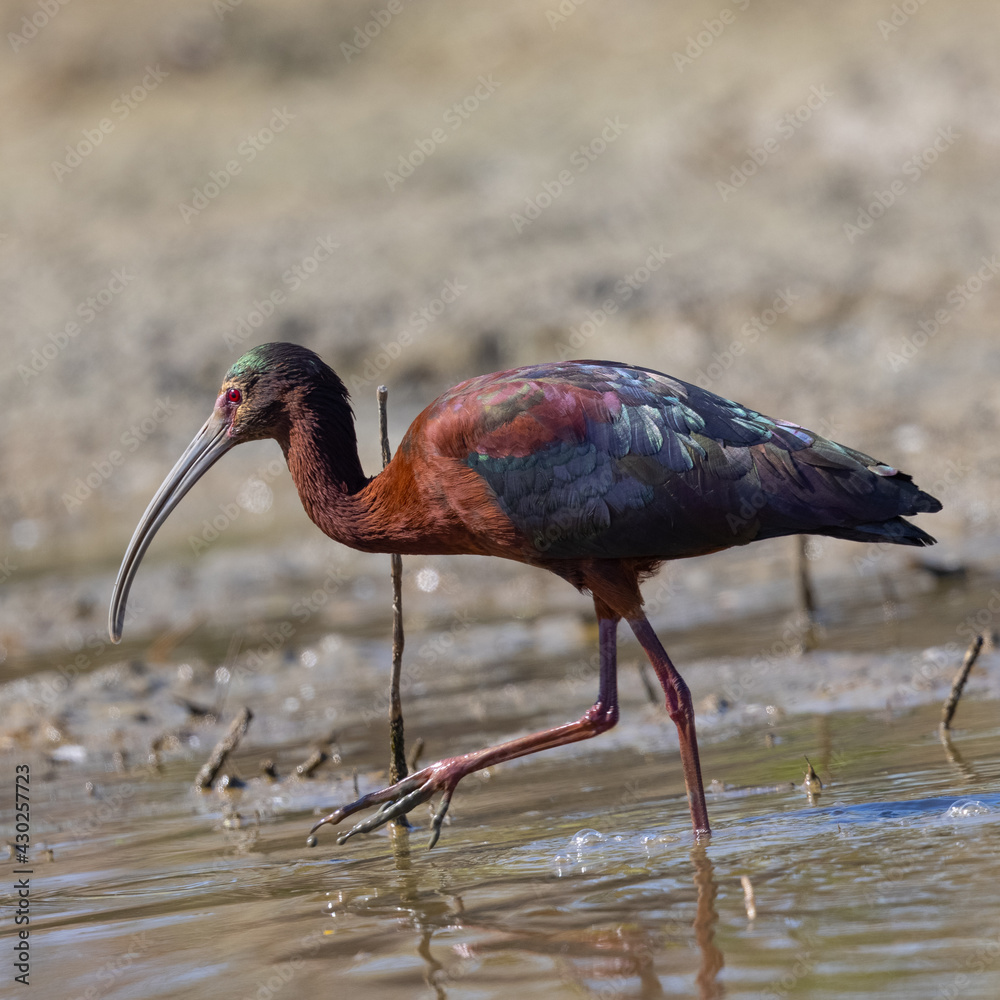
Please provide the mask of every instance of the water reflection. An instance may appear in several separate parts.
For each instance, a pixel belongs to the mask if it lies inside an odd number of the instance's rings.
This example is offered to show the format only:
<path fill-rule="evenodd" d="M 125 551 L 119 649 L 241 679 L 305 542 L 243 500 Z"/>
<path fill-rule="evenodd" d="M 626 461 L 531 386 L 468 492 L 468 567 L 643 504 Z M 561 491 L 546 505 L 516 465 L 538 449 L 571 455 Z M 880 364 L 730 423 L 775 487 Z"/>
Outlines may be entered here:
<path fill-rule="evenodd" d="M 713 1000 L 724 995 L 719 976 L 725 958 L 714 937 L 719 919 L 716 905 L 719 889 L 712 861 L 704 844 L 689 848 L 688 865 L 680 865 L 676 881 L 659 875 L 636 883 L 634 867 L 628 875 L 541 879 L 536 865 L 489 877 L 481 860 L 467 874 L 479 873 L 480 884 L 450 889 L 448 871 L 429 864 L 425 853 L 411 854 L 410 831 L 396 828 L 390 833 L 393 873 L 375 892 L 336 893 L 336 902 L 328 905 L 327 914 L 401 922 L 416 932 L 410 948 L 422 964 L 422 981 L 438 1000 L 456 996 L 473 983 L 493 982 L 512 961 L 519 970 L 536 969 L 541 979 L 554 980 L 583 995 L 619 1000 L 665 996 L 663 978 L 685 979 L 693 973 L 699 1000 Z M 342 948 L 331 940 L 324 956 L 337 965 L 343 960 Z M 378 949 L 372 941 L 371 972 L 378 963 Z M 686 958 L 694 952 L 699 957 L 696 972 Z M 693 899 L 684 889 L 684 880 L 694 887 Z M 504 897 L 498 905 L 492 894 L 499 889 Z"/>
<path fill-rule="evenodd" d="M 981 780 L 975 769 L 967 763 L 960 751 L 955 747 L 949 730 L 940 727 L 938 731 L 940 741 L 944 749 L 947 760 L 967 784 L 977 783 Z"/>
<path fill-rule="evenodd" d="M 718 830 L 710 845 L 690 846 L 684 792 L 644 801 L 642 792 L 663 782 L 661 755 L 645 760 L 626 746 L 589 759 L 588 777 L 628 774 L 638 792 L 624 800 L 614 778 L 581 794 L 579 758 L 556 755 L 494 779 L 485 791 L 460 802 L 459 822 L 439 849 L 425 851 L 426 829 L 353 841 L 349 850 L 329 845 L 325 857 L 302 848 L 310 786 L 317 809 L 331 790 L 296 778 L 290 787 L 261 782 L 242 791 L 240 828 L 217 795 L 189 791 L 194 768 L 169 764 L 118 787 L 117 807 L 95 814 L 94 796 L 46 800 L 46 794 L 71 790 L 66 766 L 38 786 L 40 810 L 67 823 L 44 874 L 45 908 L 33 933 L 52 954 L 67 936 L 85 930 L 99 952 L 65 995 L 86 995 L 103 964 L 126 952 L 129 934 L 146 932 L 148 945 L 105 1000 L 140 994 L 149 982 L 162 982 L 171 996 L 262 996 L 290 981 L 281 996 L 343 994 L 378 999 L 580 996 L 612 1000 L 668 996 L 747 998 L 771 991 L 808 994 L 823 981 L 836 996 L 932 996 L 967 976 L 963 1000 L 995 1000 L 1000 964 L 993 952 L 1000 880 L 995 705 L 969 702 L 966 729 L 954 739 L 970 762 L 970 778 L 937 742 L 937 706 L 909 716 L 837 716 L 830 727 L 829 764 L 822 764 L 824 724 L 804 717 L 779 720 L 770 749 L 761 739 L 709 744 L 709 762 L 738 760 L 748 778 L 773 777 L 778 753 L 790 776 L 808 753 L 822 775 L 829 804 L 808 808 L 799 789 L 717 797 Z M 756 892 L 756 916 L 748 921 L 741 875 Z M 749 746 L 766 762 L 758 773 Z M 196 974 L 198 993 L 181 988 Z"/>
<path fill-rule="evenodd" d="M 694 879 L 697 890 L 697 909 L 693 927 L 695 940 L 701 956 L 701 960 L 696 979 L 700 1000 L 712 1000 L 722 995 L 722 989 L 718 981 L 718 975 L 724 964 L 723 954 L 714 942 L 715 926 L 719 918 L 715 905 L 718 888 L 714 876 L 714 868 L 704 845 L 695 845 L 691 852 L 691 859 L 694 869 Z"/>

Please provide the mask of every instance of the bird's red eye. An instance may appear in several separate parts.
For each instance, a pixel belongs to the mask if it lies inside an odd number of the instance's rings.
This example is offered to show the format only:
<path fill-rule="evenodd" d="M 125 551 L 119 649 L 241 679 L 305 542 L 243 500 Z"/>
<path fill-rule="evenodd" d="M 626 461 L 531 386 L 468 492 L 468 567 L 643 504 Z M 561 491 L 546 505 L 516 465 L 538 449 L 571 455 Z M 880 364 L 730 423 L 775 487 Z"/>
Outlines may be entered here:
<path fill-rule="evenodd" d="M 241 391 L 237 388 L 234 387 L 229 389 L 226 394 L 227 401 L 234 403 L 239 403 L 242 399 Z"/>

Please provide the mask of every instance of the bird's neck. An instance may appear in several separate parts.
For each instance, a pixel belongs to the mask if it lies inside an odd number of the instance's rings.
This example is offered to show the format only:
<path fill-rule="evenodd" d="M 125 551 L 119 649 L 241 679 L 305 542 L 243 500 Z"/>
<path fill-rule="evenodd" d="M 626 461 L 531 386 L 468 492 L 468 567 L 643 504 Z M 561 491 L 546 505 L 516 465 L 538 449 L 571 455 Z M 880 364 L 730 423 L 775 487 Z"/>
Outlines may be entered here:
<path fill-rule="evenodd" d="M 303 506 L 310 519 L 328 536 L 348 546 L 366 551 L 387 552 L 423 551 L 427 526 L 420 522 L 420 506 L 415 500 L 411 471 L 400 454 L 380 475 L 371 479 L 364 474 L 358 454 L 353 415 L 345 398 L 331 393 L 315 393 L 298 398 L 289 408 L 290 421 L 279 439 Z"/>

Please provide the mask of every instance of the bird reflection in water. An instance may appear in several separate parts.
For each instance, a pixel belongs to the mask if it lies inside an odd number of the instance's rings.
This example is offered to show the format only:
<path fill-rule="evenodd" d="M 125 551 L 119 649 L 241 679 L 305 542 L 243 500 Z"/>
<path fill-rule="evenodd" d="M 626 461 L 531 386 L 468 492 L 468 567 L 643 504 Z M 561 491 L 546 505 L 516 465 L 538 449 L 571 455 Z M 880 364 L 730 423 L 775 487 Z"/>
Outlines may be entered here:
<path fill-rule="evenodd" d="M 634 871 L 625 876 L 539 878 L 538 871 L 525 871 L 519 881 L 501 857 L 479 857 L 468 871 L 475 886 L 455 886 L 462 874 L 453 870 L 411 865 L 407 830 L 391 830 L 396 875 L 392 884 L 371 893 L 336 892 L 337 902 L 329 907 L 332 915 L 397 920 L 401 917 L 416 932 L 415 951 L 424 964 L 424 981 L 439 1000 L 481 989 L 487 992 L 503 982 L 510 966 L 504 956 L 517 956 L 518 975 L 524 975 L 525 958 L 534 956 L 574 992 L 618 1000 L 661 997 L 670 994 L 663 981 L 692 978 L 698 1000 L 714 1000 L 724 994 L 719 978 L 725 957 L 714 941 L 718 887 L 713 866 L 704 845 L 694 844 L 689 853 L 695 893 L 681 885 L 655 893 L 651 884 L 636 885 Z M 331 962 L 344 959 L 337 935 L 328 938 L 326 955 Z M 658 914 L 645 916 L 632 892 L 639 891 Z M 492 890 L 504 893 L 500 911 Z M 370 941 L 386 943 L 385 935 L 375 935 Z M 658 913 L 666 908 L 673 914 L 666 920 Z M 699 956 L 696 969 L 690 961 L 693 951 Z M 580 924 L 566 929 L 567 920 Z M 465 897 L 476 899 L 466 907 Z"/>

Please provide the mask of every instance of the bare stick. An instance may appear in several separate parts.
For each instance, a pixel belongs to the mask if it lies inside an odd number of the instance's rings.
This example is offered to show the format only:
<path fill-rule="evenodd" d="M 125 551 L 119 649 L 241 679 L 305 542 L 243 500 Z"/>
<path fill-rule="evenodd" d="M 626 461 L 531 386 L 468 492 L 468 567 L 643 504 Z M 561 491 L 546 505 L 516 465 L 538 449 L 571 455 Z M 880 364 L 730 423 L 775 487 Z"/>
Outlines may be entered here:
<path fill-rule="evenodd" d="M 810 805 L 815 805 L 819 797 L 823 786 L 821 781 L 807 757 L 804 758 L 807 764 L 807 769 L 802 787 L 806 794 Z"/>
<path fill-rule="evenodd" d="M 636 661 L 638 666 L 638 671 L 649 701 L 655 706 L 659 707 L 660 703 L 660 696 L 656 688 L 651 681 L 648 672 L 648 665 L 645 658 L 641 658 Z"/>
<path fill-rule="evenodd" d="M 296 766 L 295 771 L 300 777 L 307 778 L 312 777 L 317 768 L 329 759 L 327 753 L 323 750 L 318 748 L 313 750 L 309 757 L 302 763 Z"/>
<path fill-rule="evenodd" d="M 392 669 L 390 687 L 390 751 L 389 782 L 393 784 L 406 777 L 408 773 L 405 753 L 404 728 L 400 692 L 400 681 L 404 640 L 401 585 L 402 577 L 402 562 L 400 554 L 391 554 L 391 576 L 393 591 L 393 622 Z M 391 457 L 387 426 L 387 404 L 388 388 L 381 384 L 377 390 L 377 396 L 383 468 L 389 464 Z M 408 826 L 405 815 L 395 821 L 397 825 Z"/>
<path fill-rule="evenodd" d="M 948 731 L 969 674 L 981 651 L 984 641 L 984 636 L 980 633 L 972 641 L 966 651 L 962 664 L 953 681 L 949 696 L 943 708 L 940 728 Z"/>
<path fill-rule="evenodd" d="M 408 765 L 411 772 L 418 770 L 418 762 L 424 748 L 424 741 L 422 737 L 418 737 L 413 746 L 409 758 Z"/>
<path fill-rule="evenodd" d="M 807 546 L 808 539 L 803 535 L 797 535 L 797 589 L 800 608 L 811 621 L 815 615 L 815 602 L 808 565 Z"/>
<path fill-rule="evenodd" d="M 816 630 L 815 601 L 810 572 L 806 546 L 808 541 L 805 535 L 797 535 L 796 540 L 796 585 L 798 606 L 804 620 L 804 626 L 801 640 L 802 650 L 808 651 L 816 647 Z"/>
<path fill-rule="evenodd" d="M 225 736 L 217 744 L 196 777 L 196 784 L 199 788 L 206 789 L 211 787 L 228 754 L 236 748 L 245 734 L 253 715 L 249 708 L 244 707 L 241 712 L 232 722 Z"/>

